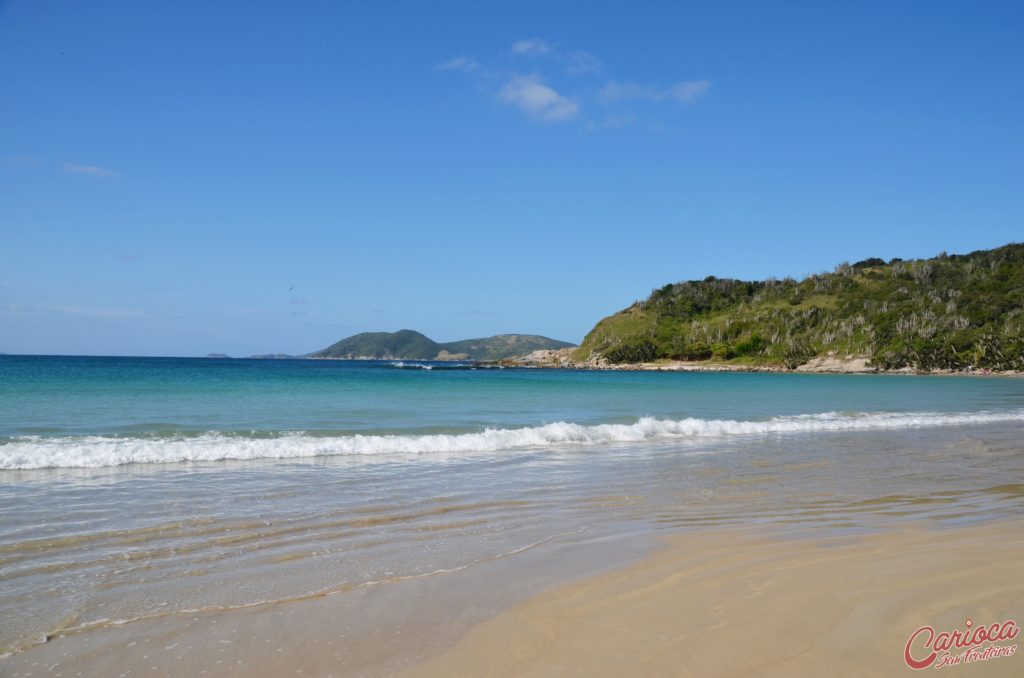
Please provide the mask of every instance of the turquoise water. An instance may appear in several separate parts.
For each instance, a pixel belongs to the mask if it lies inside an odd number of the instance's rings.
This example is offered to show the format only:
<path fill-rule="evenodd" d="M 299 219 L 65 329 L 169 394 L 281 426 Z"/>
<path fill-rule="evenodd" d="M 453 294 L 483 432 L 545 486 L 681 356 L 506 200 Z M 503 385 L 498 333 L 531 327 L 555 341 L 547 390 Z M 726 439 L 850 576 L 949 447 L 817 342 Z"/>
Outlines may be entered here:
<path fill-rule="evenodd" d="M 354 454 L 501 451 L 541 445 L 567 445 L 772 432 L 888 428 L 1024 419 L 1024 389 L 1017 379 L 936 377 L 562 371 L 513 369 L 452 369 L 451 365 L 417 363 L 140 358 L 0 357 L 0 470 L 229 459 L 284 458 Z"/>
<path fill-rule="evenodd" d="M 761 523 L 836 530 L 872 529 L 902 519 L 959 523 L 1024 514 L 1024 378 L 564 371 L 311 361 L 0 356 L 0 619 L 0 654 L 25 652 L 49 637 L 75 638 L 117 624 L 294 600 L 420 578 L 458 581 L 458 573 L 493 561 L 512 562 L 526 554 L 556 571 L 568 553 L 585 542 L 614 562 L 624 539 L 666 529 Z M 514 579 L 499 582 L 510 597 L 522 592 Z M 578 561 L 562 575 L 580 575 Z"/>

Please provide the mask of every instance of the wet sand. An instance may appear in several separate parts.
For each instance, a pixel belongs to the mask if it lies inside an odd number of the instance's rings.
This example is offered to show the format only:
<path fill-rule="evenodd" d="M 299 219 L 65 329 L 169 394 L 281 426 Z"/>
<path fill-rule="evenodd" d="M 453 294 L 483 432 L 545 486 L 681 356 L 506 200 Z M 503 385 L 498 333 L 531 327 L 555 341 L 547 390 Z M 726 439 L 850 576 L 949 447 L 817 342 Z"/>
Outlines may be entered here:
<path fill-rule="evenodd" d="M 940 530 L 915 525 L 879 534 L 806 539 L 790 535 L 758 536 L 748 529 L 709 530 L 676 535 L 665 541 L 665 547 L 636 565 L 542 594 L 472 629 L 454 648 L 408 670 L 407 676 L 748 676 L 882 676 L 914 673 L 904 662 L 904 647 L 913 631 L 926 624 L 940 630 L 965 629 L 965 619 L 984 625 L 1024 617 L 1024 582 L 1020 576 L 1024 553 L 1024 521 L 1016 520 Z M 945 668 L 953 675 L 1016 676 L 1024 674 L 1024 656 L 1016 655 Z M 919 642 L 911 655 L 919 659 L 929 654 Z M 1024 643 L 1024 636 L 996 643 L 1002 646 Z"/>
<path fill-rule="evenodd" d="M 400 576 L 330 594 L 239 608 L 161 616 L 56 635 L 50 641 L 0 660 L 0 676 L 267 676 L 390 676 L 446 650 L 476 625 L 559 582 L 571 582 L 582 573 L 606 572 L 636 561 L 658 544 L 649 530 L 624 531 L 623 526 L 609 526 L 567 535 L 508 557 L 489 558 L 469 567 L 411 577 Z"/>
<path fill-rule="evenodd" d="M 912 632 L 925 624 L 940 630 L 963 629 L 966 618 L 983 625 L 1024 618 L 1024 586 L 1019 565 L 1024 557 L 1024 520 L 1017 519 L 950 528 L 915 522 L 881 532 L 839 535 L 814 529 L 756 531 L 748 526 L 684 531 L 659 538 L 660 545 L 641 557 L 638 542 L 616 542 L 614 537 L 580 540 L 555 550 L 484 564 L 449 577 L 432 577 L 290 603 L 136 623 L 58 639 L 5 661 L 3 675 L 104 676 L 168 675 L 463 676 L 802 676 L 809 675 L 860 676 L 912 674 L 903 659 L 905 645 Z M 1021 676 L 1024 658 L 1018 654 L 946 669 L 958 676 Z M 596 560 L 621 547 L 620 561 L 608 560 L 604 572 L 550 589 L 554 567 L 594 571 Z M 914 656 L 929 654 L 918 642 Z M 997 642 L 999 646 L 1017 645 L 1019 639 Z M 515 596 L 532 595 L 516 605 Z"/>

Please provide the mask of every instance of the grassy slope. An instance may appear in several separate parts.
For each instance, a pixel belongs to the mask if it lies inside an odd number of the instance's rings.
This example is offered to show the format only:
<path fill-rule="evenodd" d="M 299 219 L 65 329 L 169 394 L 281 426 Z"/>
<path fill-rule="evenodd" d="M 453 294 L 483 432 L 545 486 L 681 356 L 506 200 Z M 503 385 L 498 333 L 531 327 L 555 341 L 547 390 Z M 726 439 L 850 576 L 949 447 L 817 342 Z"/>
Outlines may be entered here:
<path fill-rule="evenodd" d="M 752 282 L 711 278 L 668 285 L 652 292 L 651 297 L 597 323 L 575 355 L 580 360 L 599 354 L 615 363 L 662 359 L 711 360 L 741 363 L 799 365 L 813 357 L 829 354 L 864 356 L 882 368 L 1024 369 L 1024 244 L 1014 244 L 992 250 L 912 261 L 870 259 L 797 281 L 793 279 Z"/>
<path fill-rule="evenodd" d="M 441 344 L 442 348 L 454 354 L 464 353 L 476 360 L 500 360 L 527 355 L 535 350 L 569 348 L 572 344 L 535 335 L 504 334 L 486 338 L 464 340 Z"/>

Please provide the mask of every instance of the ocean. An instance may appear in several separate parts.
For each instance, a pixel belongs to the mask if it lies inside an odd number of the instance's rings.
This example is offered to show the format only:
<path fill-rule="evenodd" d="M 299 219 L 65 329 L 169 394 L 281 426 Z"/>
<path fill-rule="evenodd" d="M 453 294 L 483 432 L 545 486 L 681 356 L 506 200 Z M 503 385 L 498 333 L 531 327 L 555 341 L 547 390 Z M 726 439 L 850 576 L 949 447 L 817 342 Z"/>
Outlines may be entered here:
<path fill-rule="evenodd" d="M 623 561 L 661 530 L 757 523 L 839 531 L 869 530 L 898 519 L 954 525 L 1018 515 L 1024 510 L 1024 379 L 997 377 L 640 372 L 478 368 L 468 364 L 417 362 L 0 356 L 0 655 L 16 655 L 57 637 L 81 637 L 114 626 L 349 593 L 419 579 L 453 579 L 485 563 L 545 562 L 551 568 L 493 602 L 502 605 L 524 592 Z M 582 561 L 563 554 L 588 553 Z"/>

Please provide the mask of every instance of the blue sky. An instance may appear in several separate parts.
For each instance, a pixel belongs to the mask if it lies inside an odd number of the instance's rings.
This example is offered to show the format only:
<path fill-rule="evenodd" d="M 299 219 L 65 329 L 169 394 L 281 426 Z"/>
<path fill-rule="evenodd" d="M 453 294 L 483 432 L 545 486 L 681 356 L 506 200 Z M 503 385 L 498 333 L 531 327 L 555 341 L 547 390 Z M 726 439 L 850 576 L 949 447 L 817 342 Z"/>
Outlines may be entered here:
<path fill-rule="evenodd" d="M 536 333 L 577 342 L 601 318 L 668 282 L 714 275 L 750 278 L 800 276 L 870 256 L 909 258 L 999 246 L 1024 236 L 1024 4 L 1018 2 L 600 3 L 461 3 L 59 2 L 23 0 L 0 4 L 0 352 L 166 355 L 311 351 L 355 332 L 415 328 L 440 341 L 510 332 Z"/>

